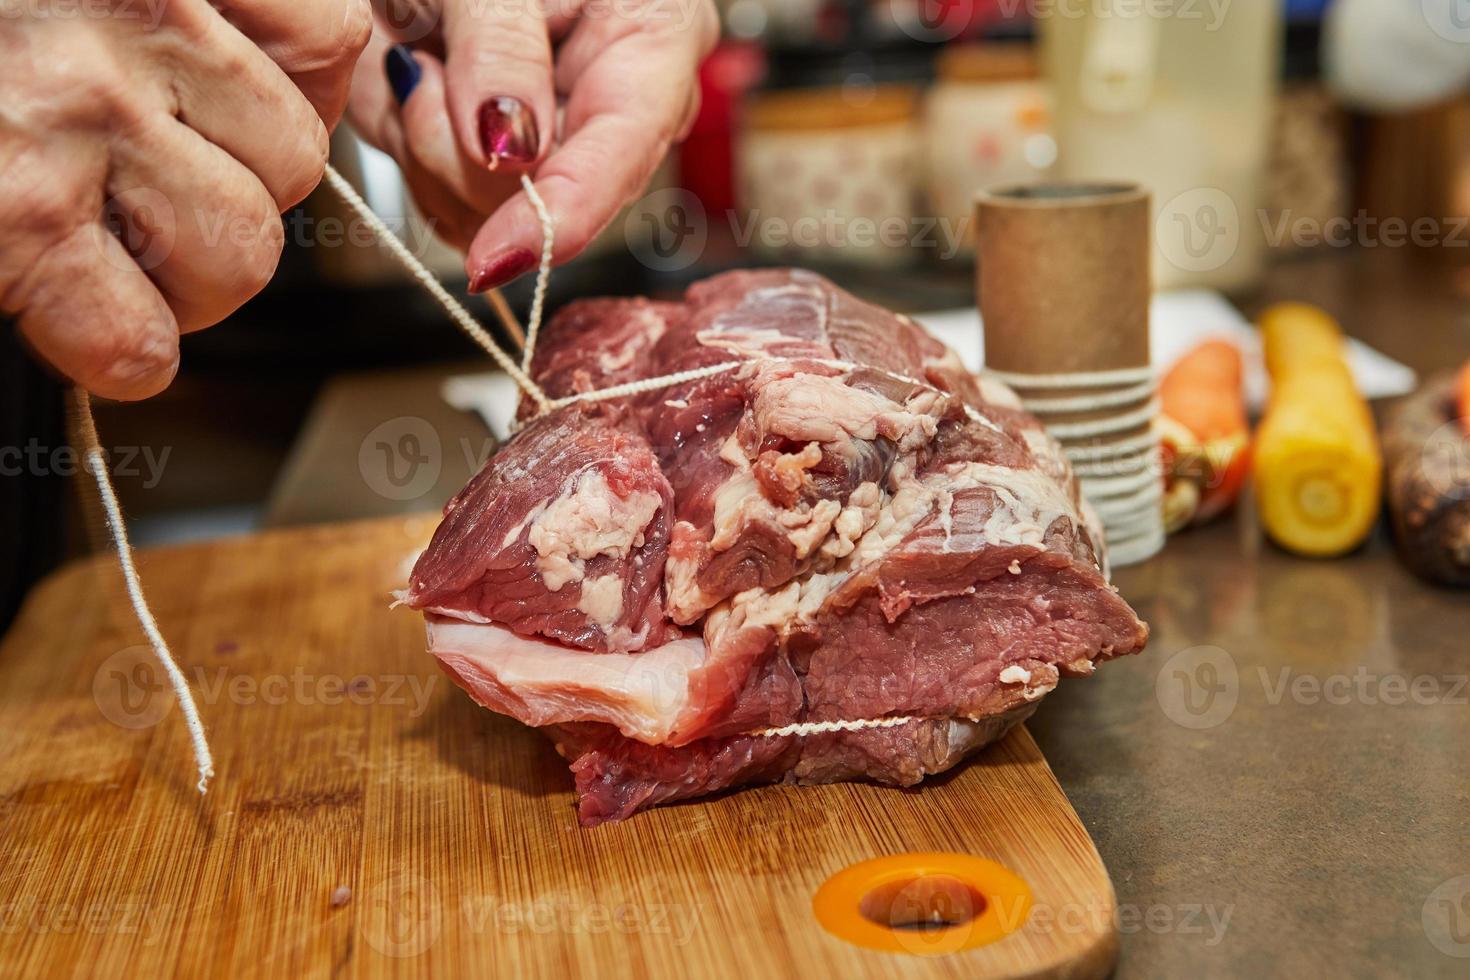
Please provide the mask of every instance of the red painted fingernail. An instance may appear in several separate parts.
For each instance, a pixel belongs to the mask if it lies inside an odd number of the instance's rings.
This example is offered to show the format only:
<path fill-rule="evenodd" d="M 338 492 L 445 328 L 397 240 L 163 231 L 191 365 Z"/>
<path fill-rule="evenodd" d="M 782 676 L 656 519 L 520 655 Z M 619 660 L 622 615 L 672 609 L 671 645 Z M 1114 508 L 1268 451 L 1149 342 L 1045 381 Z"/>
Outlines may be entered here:
<path fill-rule="evenodd" d="M 488 99 L 480 105 L 478 121 L 481 141 L 490 169 L 494 170 L 502 159 L 515 163 L 529 163 L 535 159 L 539 150 L 539 137 L 535 117 L 519 99 L 501 96 Z"/>
<path fill-rule="evenodd" d="M 535 267 L 538 260 L 536 254 L 524 247 L 508 247 L 498 252 L 485 262 L 470 280 L 469 289 L 470 293 L 479 293 L 504 284 L 512 280 Z"/>

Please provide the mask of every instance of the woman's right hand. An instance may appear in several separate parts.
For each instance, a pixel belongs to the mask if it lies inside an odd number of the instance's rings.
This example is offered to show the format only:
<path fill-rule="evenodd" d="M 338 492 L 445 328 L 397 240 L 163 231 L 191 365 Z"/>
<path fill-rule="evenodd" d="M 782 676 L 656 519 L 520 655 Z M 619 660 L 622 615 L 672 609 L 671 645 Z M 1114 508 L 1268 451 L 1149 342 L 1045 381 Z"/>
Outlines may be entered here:
<path fill-rule="evenodd" d="M 60 4 L 55 12 L 43 1 L 0 10 L 0 103 L 0 310 L 16 316 L 19 331 L 42 358 L 98 396 L 126 399 L 147 397 L 168 385 L 177 367 L 179 333 L 213 325 L 261 289 L 274 273 L 283 243 L 280 213 L 301 200 L 318 183 L 327 159 L 328 129 L 341 115 L 353 66 L 371 31 L 371 12 L 365 0 L 241 0 L 219 12 L 205 0 L 99 5 Z"/>

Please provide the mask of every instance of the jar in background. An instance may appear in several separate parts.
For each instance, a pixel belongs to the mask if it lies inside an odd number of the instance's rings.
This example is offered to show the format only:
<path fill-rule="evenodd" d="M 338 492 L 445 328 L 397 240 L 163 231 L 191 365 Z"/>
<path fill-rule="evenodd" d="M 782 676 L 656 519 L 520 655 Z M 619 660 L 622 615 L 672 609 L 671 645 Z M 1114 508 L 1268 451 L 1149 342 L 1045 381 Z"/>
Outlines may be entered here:
<path fill-rule="evenodd" d="M 1154 282 L 1160 288 L 1195 286 L 1235 289 L 1253 285 L 1262 273 L 1266 240 L 1261 221 L 1271 127 L 1281 68 L 1282 22 L 1279 2 L 1235 3 L 1222 10 L 1201 4 L 1143 4 L 1114 0 L 1096 0 L 1064 14 L 1039 19 L 1045 65 L 1052 88 L 1058 152 L 1057 178 L 1070 181 L 1119 180 L 1140 183 L 1153 192 Z"/>
<path fill-rule="evenodd" d="M 1030 45 L 1018 43 L 952 44 L 941 53 L 936 64 L 937 82 L 927 95 L 925 106 L 926 189 L 929 206 L 961 253 L 968 254 L 974 249 L 973 219 L 976 195 L 985 188 L 1046 180 L 1058 152 L 1050 130 L 1050 102 L 1047 87 L 1041 80 L 1038 61 Z"/>
<path fill-rule="evenodd" d="M 894 266 L 910 263 L 914 257 L 914 200 L 919 169 L 915 90 L 906 86 L 845 86 L 760 93 L 748 102 L 739 155 L 739 207 L 729 218 L 734 239 L 764 255 L 800 264 L 827 261 Z"/>

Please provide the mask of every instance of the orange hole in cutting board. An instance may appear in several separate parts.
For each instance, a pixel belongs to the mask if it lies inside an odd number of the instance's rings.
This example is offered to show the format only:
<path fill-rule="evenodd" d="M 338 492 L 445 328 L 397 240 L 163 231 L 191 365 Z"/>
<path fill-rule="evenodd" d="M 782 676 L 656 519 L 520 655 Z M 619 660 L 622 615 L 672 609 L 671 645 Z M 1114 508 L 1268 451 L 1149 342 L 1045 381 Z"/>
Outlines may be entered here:
<path fill-rule="evenodd" d="M 869 949 L 918 955 L 941 955 L 975 948 L 997 941 L 1022 926 L 1033 904 L 1031 890 L 1019 876 L 994 861 L 968 855 L 947 853 L 916 853 L 896 855 L 860 862 L 837 873 L 820 887 L 813 899 L 813 912 L 824 929 L 837 937 Z"/>

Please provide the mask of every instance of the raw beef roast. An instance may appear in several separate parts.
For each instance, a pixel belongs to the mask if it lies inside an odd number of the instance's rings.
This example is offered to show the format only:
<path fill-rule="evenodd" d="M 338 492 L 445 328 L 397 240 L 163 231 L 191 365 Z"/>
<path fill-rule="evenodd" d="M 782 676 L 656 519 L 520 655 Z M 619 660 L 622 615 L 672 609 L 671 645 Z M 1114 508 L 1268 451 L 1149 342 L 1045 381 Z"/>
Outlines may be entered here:
<path fill-rule="evenodd" d="M 953 354 L 907 319 L 861 302 L 818 276 L 797 270 L 728 273 L 693 286 L 682 303 L 600 299 L 571 304 L 544 329 L 531 373 L 553 398 L 714 364 L 739 362 L 725 373 L 619 400 L 577 403 L 536 419 L 525 402 L 525 425 L 446 508 L 444 520 L 414 570 L 404 601 L 426 613 L 430 650 L 478 703 L 544 729 L 572 766 L 584 825 L 621 818 L 653 805 L 750 783 L 868 779 L 905 786 L 948 768 L 1025 717 L 1063 675 L 1088 675 L 1098 661 L 1141 649 L 1148 629 L 1107 583 L 1099 536 L 1061 451 L 1004 386 L 968 375 Z M 776 732 L 795 723 L 885 722 L 887 726 Z"/>

